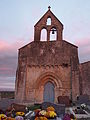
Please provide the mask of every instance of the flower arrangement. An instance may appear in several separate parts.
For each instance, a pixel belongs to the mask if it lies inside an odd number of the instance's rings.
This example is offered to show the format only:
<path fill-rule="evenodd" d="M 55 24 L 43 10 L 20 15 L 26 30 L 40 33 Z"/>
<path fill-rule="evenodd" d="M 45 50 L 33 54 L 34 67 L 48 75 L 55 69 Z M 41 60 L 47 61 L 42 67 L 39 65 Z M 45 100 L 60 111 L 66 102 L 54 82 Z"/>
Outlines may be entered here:
<path fill-rule="evenodd" d="M 46 119 L 50 118 L 54 118 L 58 115 L 55 113 L 55 111 L 54 107 L 50 106 L 51 107 L 47 107 L 46 110 L 41 110 L 39 109 L 35 110 L 35 117 L 36 115 L 35 120 L 39 120 L 37 119 L 41 120 L 44 119 L 48 118 Z M 44 117 L 46 118 L 43 118 Z"/>
<path fill-rule="evenodd" d="M 10 111 L 10 115 L 7 114 L 7 112 L 6 112 L 7 116 L 4 114 L 0 114 L 0 120 L 19 120 L 30 119 L 28 118 L 32 119 L 30 118 L 35 118 L 35 120 L 48 120 L 50 118 L 54 118 L 58 115 L 56 115 L 55 110 L 52 106 L 50 106 L 47 108 L 45 109 L 47 110 L 37 109 L 33 111 L 27 111 L 29 112 L 25 114 L 25 113 L 20 111 L 16 112 L 15 109 L 13 113 L 13 111 Z"/>
<path fill-rule="evenodd" d="M 54 107 L 51 106 L 47 107 L 46 111 L 47 109 L 47 118 L 54 118 L 58 115 L 55 113 L 55 111 Z"/>

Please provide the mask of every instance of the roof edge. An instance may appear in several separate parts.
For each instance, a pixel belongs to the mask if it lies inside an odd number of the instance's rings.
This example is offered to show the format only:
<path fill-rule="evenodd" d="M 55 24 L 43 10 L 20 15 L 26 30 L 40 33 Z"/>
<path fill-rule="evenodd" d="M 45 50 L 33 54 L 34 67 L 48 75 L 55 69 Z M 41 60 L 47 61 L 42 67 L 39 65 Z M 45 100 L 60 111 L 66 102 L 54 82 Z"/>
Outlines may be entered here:
<path fill-rule="evenodd" d="M 35 27 L 43 18 L 48 12 L 52 12 L 50 13 L 59 21 L 62 26 L 63 26 L 63 25 L 57 17 L 55 16 L 53 12 L 49 9 L 38 21 L 34 26 Z"/>
<path fill-rule="evenodd" d="M 65 40 L 62 40 L 65 42 L 77 48 L 79 47 Z"/>
<path fill-rule="evenodd" d="M 19 50 L 24 48 L 30 44 L 32 44 L 34 41 L 31 42 L 25 45 L 18 49 Z"/>

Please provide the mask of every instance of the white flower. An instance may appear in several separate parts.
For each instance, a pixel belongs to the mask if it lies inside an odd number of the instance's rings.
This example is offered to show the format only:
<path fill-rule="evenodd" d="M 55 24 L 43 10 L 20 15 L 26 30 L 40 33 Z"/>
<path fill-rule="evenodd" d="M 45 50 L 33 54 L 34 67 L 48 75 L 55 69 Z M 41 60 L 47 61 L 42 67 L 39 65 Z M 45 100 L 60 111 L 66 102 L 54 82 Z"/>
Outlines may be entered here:
<path fill-rule="evenodd" d="M 82 105 L 81 103 L 81 107 L 84 107 L 85 109 L 86 105 L 84 102 Z"/>

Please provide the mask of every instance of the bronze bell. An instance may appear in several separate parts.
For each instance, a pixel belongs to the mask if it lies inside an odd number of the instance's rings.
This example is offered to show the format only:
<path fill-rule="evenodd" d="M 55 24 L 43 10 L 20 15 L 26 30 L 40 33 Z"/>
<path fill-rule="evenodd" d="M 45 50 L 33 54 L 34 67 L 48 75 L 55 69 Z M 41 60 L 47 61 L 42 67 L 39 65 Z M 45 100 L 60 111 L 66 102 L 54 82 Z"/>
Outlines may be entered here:
<path fill-rule="evenodd" d="M 53 29 L 52 32 L 53 35 L 55 33 Z"/>

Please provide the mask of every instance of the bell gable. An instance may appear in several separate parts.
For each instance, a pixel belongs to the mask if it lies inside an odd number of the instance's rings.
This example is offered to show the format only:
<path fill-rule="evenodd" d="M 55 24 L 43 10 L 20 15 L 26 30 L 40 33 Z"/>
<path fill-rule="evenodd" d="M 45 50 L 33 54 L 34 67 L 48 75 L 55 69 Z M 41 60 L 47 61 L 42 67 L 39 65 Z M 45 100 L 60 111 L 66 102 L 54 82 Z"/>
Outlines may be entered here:
<path fill-rule="evenodd" d="M 47 37 L 46 36 L 47 41 L 50 41 L 50 33 L 52 32 L 53 35 L 56 31 L 56 40 L 60 40 L 61 42 L 62 39 L 63 25 L 51 11 L 49 6 L 49 8 L 48 11 L 44 14 L 40 20 L 35 24 L 34 29 L 34 41 L 40 41 L 41 39 L 41 33 L 42 29 L 46 29 Z"/>

